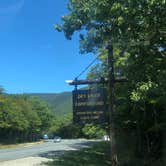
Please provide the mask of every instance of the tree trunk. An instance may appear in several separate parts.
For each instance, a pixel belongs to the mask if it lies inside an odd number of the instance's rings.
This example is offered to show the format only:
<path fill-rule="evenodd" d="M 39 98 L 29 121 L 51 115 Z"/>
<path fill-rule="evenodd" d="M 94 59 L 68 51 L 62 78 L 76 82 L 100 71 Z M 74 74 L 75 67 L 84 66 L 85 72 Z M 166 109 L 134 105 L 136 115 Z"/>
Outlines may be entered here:
<path fill-rule="evenodd" d="M 112 166 L 118 166 L 118 161 L 116 145 L 115 130 L 115 124 L 114 120 L 115 108 L 115 102 L 114 85 L 115 81 L 114 74 L 114 62 L 113 51 L 113 47 L 111 43 L 109 43 L 108 47 L 107 45 L 108 53 L 108 64 L 109 80 L 109 104 L 110 120 L 110 140 L 111 148 L 111 152 Z"/>

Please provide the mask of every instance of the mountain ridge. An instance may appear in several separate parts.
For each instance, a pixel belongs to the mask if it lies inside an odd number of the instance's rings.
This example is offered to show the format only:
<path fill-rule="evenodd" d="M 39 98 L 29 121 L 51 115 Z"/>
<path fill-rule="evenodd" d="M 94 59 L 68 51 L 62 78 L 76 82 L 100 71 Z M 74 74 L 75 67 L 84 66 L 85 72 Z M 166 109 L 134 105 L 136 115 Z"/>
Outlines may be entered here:
<path fill-rule="evenodd" d="M 33 96 L 39 97 L 42 100 L 48 103 L 51 107 L 54 113 L 59 116 L 64 116 L 65 114 L 72 113 L 72 92 L 63 92 L 59 93 L 31 93 L 28 95 Z"/>

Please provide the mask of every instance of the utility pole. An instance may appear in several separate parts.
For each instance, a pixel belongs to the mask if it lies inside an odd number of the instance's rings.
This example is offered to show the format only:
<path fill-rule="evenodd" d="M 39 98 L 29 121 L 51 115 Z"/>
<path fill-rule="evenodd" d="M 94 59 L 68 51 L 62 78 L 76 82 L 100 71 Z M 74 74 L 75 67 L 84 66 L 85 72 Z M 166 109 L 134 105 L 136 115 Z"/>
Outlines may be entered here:
<path fill-rule="evenodd" d="M 108 107 L 110 115 L 110 138 L 111 152 L 112 166 L 118 166 L 118 162 L 116 146 L 115 131 L 116 133 L 115 128 L 114 116 L 115 112 L 115 91 L 114 87 L 115 83 L 114 66 L 114 62 L 113 49 L 112 43 L 108 43 L 107 47 L 108 53 L 108 60 L 107 58 L 108 66 L 108 78 L 109 94 L 109 107 Z"/>

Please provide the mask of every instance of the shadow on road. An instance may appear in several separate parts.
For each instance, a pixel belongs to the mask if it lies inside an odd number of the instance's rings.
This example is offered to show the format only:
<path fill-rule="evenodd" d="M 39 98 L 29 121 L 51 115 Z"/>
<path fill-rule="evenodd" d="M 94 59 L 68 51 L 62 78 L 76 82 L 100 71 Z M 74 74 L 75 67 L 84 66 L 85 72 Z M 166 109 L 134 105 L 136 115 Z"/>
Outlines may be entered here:
<path fill-rule="evenodd" d="M 84 148 L 88 148 L 95 144 L 97 142 L 88 141 L 90 142 L 82 142 L 69 145 L 71 144 L 68 145 L 69 148 L 65 150 L 58 150 L 50 151 L 45 153 L 41 153 L 37 155 L 40 157 L 48 158 L 50 159 L 54 159 L 56 157 L 61 156 L 65 154 L 70 153 L 77 151 L 79 151 L 79 150 Z"/>
<path fill-rule="evenodd" d="M 48 166 L 56 166 L 54 165 L 63 166 L 105 166 L 110 166 L 110 164 L 109 147 L 107 143 L 99 142 L 80 142 L 82 143 L 77 143 L 70 145 L 69 144 L 70 149 L 64 150 L 60 150 L 50 151 L 46 153 L 39 154 L 40 157 L 51 159 L 52 160 L 48 162 L 44 162 L 43 165 Z"/>

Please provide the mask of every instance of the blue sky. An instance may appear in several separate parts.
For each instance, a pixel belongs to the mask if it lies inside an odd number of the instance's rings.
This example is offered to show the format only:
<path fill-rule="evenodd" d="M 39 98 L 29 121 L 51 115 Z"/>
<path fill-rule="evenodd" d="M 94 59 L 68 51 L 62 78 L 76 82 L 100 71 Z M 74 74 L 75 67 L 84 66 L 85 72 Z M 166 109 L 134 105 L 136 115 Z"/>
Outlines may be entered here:
<path fill-rule="evenodd" d="M 0 0 L 0 85 L 4 87 L 7 93 L 24 93 L 37 92 L 54 93 L 66 91 L 70 91 L 74 88 L 66 84 L 64 80 L 73 79 L 95 58 L 94 55 L 79 55 L 79 43 L 77 34 L 71 41 L 66 40 L 63 33 L 56 32 L 54 29 L 54 23 L 61 23 L 61 16 L 65 15 L 68 12 L 66 8 L 67 0 L 4 0 Z M 84 74 L 81 78 L 85 78 Z"/>

